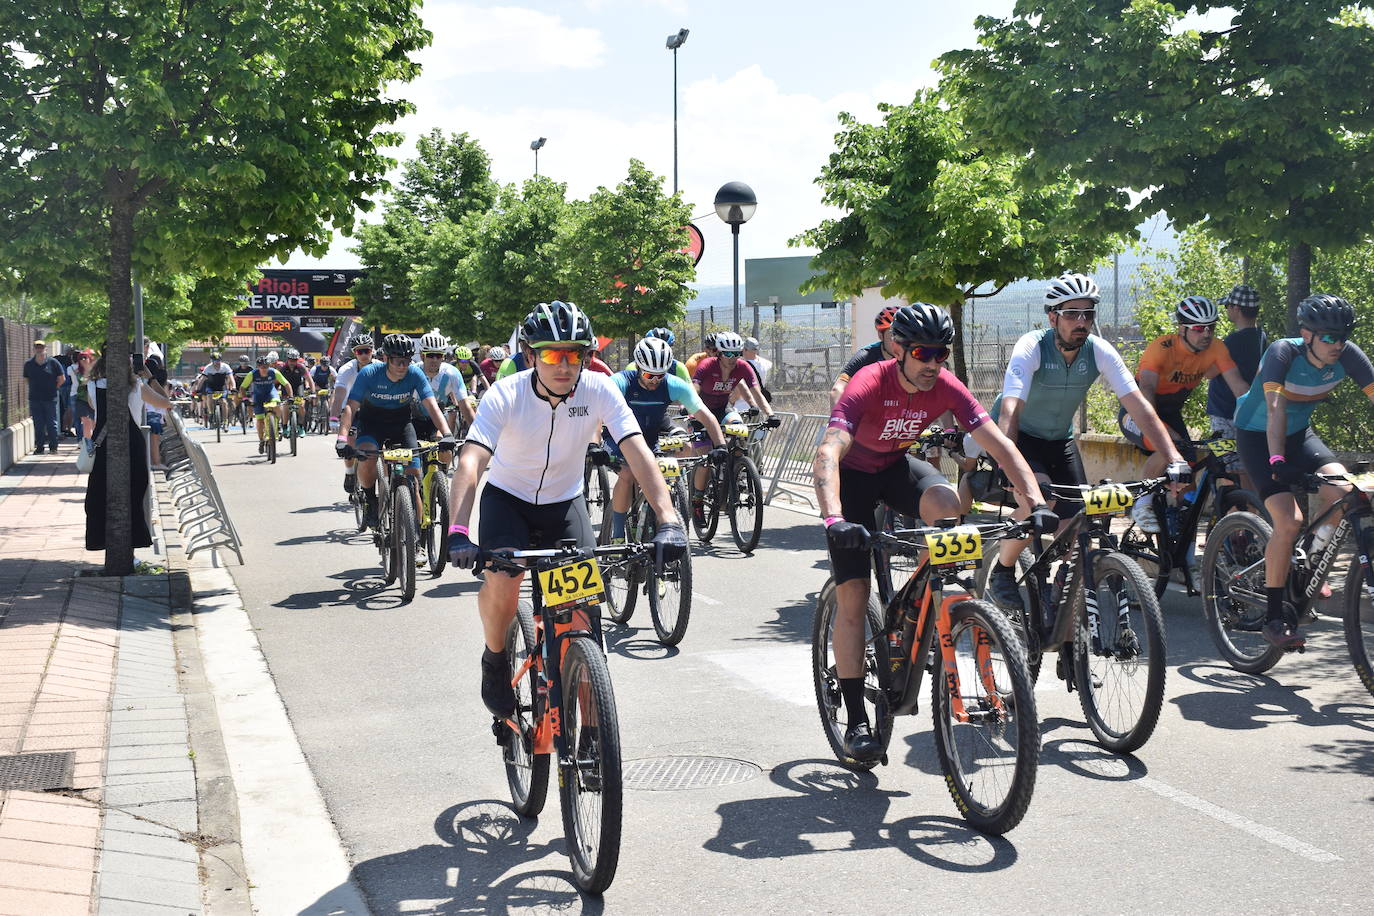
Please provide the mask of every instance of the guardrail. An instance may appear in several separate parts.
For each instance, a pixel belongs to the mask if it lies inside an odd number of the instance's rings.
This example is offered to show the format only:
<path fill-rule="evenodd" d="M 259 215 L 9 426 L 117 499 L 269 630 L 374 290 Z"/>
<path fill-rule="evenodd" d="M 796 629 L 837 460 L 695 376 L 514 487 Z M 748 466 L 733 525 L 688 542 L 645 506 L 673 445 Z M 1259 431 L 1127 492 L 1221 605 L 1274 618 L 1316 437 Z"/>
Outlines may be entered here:
<path fill-rule="evenodd" d="M 178 527 L 186 539 L 184 550 L 188 557 L 200 550 L 221 546 L 233 551 L 242 566 L 241 540 L 233 524 L 214 478 L 212 467 L 202 446 L 186 434 L 180 412 L 173 410 L 168 412 L 161 447 L 163 462 L 168 468 L 169 489 L 177 507 Z"/>
<path fill-rule="evenodd" d="M 802 493 L 791 490 L 784 491 L 791 498 L 799 499 L 814 507 L 814 502 L 806 493 L 811 483 L 812 465 L 816 448 L 830 417 L 819 415 L 800 415 L 795 413 L 775 412 L 782 422 L 778 429 L 774 430 L 755 446 L 751 444 L 751 452 L 757 449 L 755 457 L 761 474 L 768 482 L 764 503 L 770 504 L 784 484 L 796 484 L 802 486 Z"/>

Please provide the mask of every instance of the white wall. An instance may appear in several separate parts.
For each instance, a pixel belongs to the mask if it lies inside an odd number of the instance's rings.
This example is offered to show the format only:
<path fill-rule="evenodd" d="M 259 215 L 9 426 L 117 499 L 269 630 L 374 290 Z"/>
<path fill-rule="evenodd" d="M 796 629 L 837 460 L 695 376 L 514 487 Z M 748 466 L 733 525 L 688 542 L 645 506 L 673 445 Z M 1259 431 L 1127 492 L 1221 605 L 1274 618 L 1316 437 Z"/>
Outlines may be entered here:
<path fill-rule="evenodd" d="M 909 304 L 906 299 L 899 297 L 885 298 L 882 293 L 882 287 L 870 287 L 864 289 L 861 295 L 852 299 L 851 318 L 851 339 L 856 350 L 878 339 L 874 329 L 874 319 L 882 308 L 894 304 L 900 306 Z"/>

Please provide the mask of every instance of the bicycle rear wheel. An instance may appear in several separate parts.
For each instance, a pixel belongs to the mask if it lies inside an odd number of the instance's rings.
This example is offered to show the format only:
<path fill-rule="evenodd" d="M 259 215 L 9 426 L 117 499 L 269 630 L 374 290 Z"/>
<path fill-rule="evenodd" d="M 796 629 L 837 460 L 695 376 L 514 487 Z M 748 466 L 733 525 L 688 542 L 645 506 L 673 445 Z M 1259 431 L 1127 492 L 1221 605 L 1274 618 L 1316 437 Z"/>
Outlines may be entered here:
<path fill-rule="evenodd" d="M 584 492 L 588 514 L 594 530 L 600 532 L 603 528 L 609 537 L 611 514 L 611 488 L 608 469 L 603 465 L 597 465 L 588 461 L 584 477 Z"/>
<path fill-rule="evenodd" d="M 813 681 L 823 731 L 834 755 L 844 766 L 857 770 L 871 770 L 880 760 L 856 761 L 846 755 L 845 736 L 850 720 L 841 695 L 833 645 L 834 627 L 838 611 L 833 580 L 827 580 L 818 597 L 812 636 L 812 657 Z M 891 738 L 892 720 L 879 678 L 879 671 L 888 667 L 889 659 L 886 642 L 883 637 L 880 611 L 876 599 L 870 594 L 865 620 L 863 676 L 866 714 L 885 756 Z"/>
<path fill-rule="evenodd" d="M 404 601 L 408 602 L 413 599 L 416 589 L 416 574 L 415 553 L 418 534 L 412 487 L 402 481 L 393 491 L 394 515 L 392 541 L 395 552 L 395 564 L 401 587 Z"/>
<path fill-rule="evenodd" d="M 746 455 L 738 455 L 732 465 L 731 478 L 728 484 L 728 509 L 732 535 L 739 549 L 745 553 L 752 553 L 759 543 L 763 518 L 763 496 L 761 480 L 755 462 Z"/>
<path fill-rule="evenodd" d="M 1261 673 L 1273 667 L 1283 655 L 1283 650 L 1268 644 L 1261 633 L 1266 619 L 1266 593 L 1264 581 L 1264 550 L 1272 535 L 1272 527 L 1259 517 L 1245 511 L 1224 516 L 1217 524 L 1207 542 L 1202 565 L 1202 576 L 1205 620 L 1210 634 L 1221 656 L 1233 668 L 1248 673 Z"/>
<path fill-rule="evenodd" d="M 1355 559 L 1350 563 L 1346 577 L 1344 596 L 1344 627 L 1347 644 L 1356 672 L 1361 682 L 1370 693 L 1374 695 L 1374 670 L 1371 666 L 1371 660 L 1374 656 L 1374 603 L 1366 587 L 1358 557 L 1360 551 L 1356 550 Z"/>
<path fill-rule="evenodd" d="M 433 474 L 429 503 L 429 526 L 425 529 L 426 541 L 426 552 L 429 570 L 433 578 L 441 575 L 448 561 L 446 542 L 449 519 L 448 509 L 450 489 L 448 476 L 440 470 L 436 470 Z"/>
<path fill-rule="evenodd" d="M 612 883 L 618 863 L 622 825 L 622 782 L 621 749 L 616 707 L 609 673 L 603 655 L 591 637 L 577 637 L 568 643 L 562 674 L 563 708 L 560 722 L 570 750 L 570 759 L 560 762 L 560 793 L 565 835 L 577 885 L 588 893 L 600 894 Z"/>
<path fill-rule="evenodd" d="M 1099 554 L 1094 565 L 1096 589 L 1093 597 L 1081 588 L 1074 650 L 1078 695 L 1088 724 L 1103 747 L 1116 753 L 1128 753 L 1141 747 L 1149 738 L 1157 724 L 1163 700 L 1166 674 L 1166 648 L 1162 615 L 1151 584 L 1137 564 L 1120 553 Z M 1086 600 L 1094 597 L 1098 610 L 1099 641 L 1104 654 L 1094 654 L 1088 629 Z"/>
<path fill-rule="evenodd" d="M 950 626 L 958 677 L 932 676 L 932 708 L 936 744 L 950 794 L 965 820 L 985 833 L 1002 834 L 1014 828 L 1024 816 L 1032 797 L 1038 764 L 1039 730 L 1033 691 L 1023 655 L 1008 620 L 992 605 L 979 599 L 965 599 L 950 606 Z M 957 717 L 950 685 L 957 685 L 965 716 Z"/>
<path fill-rule="evenodd" d="M 550 755 L 535 753 L 535 733 L 546 703 L 537 688 L 537 672 L 533 666 L 516 680 L 517 675 L 536 651 L 535 628 L 531 602 L 522 599 L 518 605 L 517 614 L 508 631 L 505 646 L 517 702 L 516 712 L 512 719 L 519 731 L 512 730 L 509 723 L 500 723 L 499 727 L 507 730 L 501 735 L 502 757 L 514 808 L 522 817 L 536 817 L 542 810 L 546 800 L 549 782 Z"/>
<path fill-rule="evenodd" d="M 646 591 L 649 609 L 656 633 L 661 644 L 667 646 L 678 645 L 685 634 L 690 615 L 692 578 L 690 546 L 680 558 L 664 565 L 661 575 L 650 565 L 646 571 Z"/>
<path fill-rule="evenodd" d="M 723 494 L 724 486 L 720 476 L 721 472 L 717 466 L 712 466 L 708 473 L 706 486 L 702 494 L 702 518 L 699 522 L 693 513 L 693 527 L 702 544 L 709 544 L 717 531 L 721 509 L 720 503 Z"/>

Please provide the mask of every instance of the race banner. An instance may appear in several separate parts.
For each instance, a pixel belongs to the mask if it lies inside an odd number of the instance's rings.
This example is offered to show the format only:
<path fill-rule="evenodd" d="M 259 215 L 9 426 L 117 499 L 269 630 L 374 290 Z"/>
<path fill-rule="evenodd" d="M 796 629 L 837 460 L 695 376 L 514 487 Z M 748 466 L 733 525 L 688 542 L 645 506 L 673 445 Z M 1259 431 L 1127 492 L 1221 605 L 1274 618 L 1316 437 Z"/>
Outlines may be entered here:
<path fill-rule="evenodd" d="M 248 293 L 237 315 L 282 318 L 289 316 L 298 318 L 309 315 L 329 316 L 330 326 L 338 316 L 358 313 L 350 290 L 354 281 L 362 274 L 361 270 L 312 270 L 264 269 L 257 281 L 248 286 Z"/>

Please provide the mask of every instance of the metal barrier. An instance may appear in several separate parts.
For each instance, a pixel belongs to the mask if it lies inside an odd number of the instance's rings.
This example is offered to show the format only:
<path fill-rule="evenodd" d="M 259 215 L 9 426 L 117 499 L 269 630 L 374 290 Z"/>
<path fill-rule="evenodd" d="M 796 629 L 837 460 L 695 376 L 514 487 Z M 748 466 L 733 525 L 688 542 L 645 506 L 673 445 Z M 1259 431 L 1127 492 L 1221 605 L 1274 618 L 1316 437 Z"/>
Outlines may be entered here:
<path fill-rule="evenodd" d="M 233 524 L 214 478 L 212 467 L 201 445 L 187 435 L 179 411 L 167 411 L 167 421 L 161 446 L 163 463 L 168 467 L 169 490 L 177 507 L 178 527 L 186 538 L 185 551 L 188 557 L 200 550 L 218 546 L 226 547 L 233 551 L 242 566 L 241 540 Z"/>
<path fill-rule="evenodd" d="M 783 425 L 764 441 L 765 463 L 760 471 L 769 481 L 764 504 L 770 503 L 784 483 L 801 485 L 802 493 L 791 490 L 783 491 L 791 498 L 799 499 L 814 507 L 816 503 L 805 493 L 812 481 L 812 465 L 816 449 L 829 419 L 827 415 L 805 415 L 777 413 L 784 419 Z"/>

